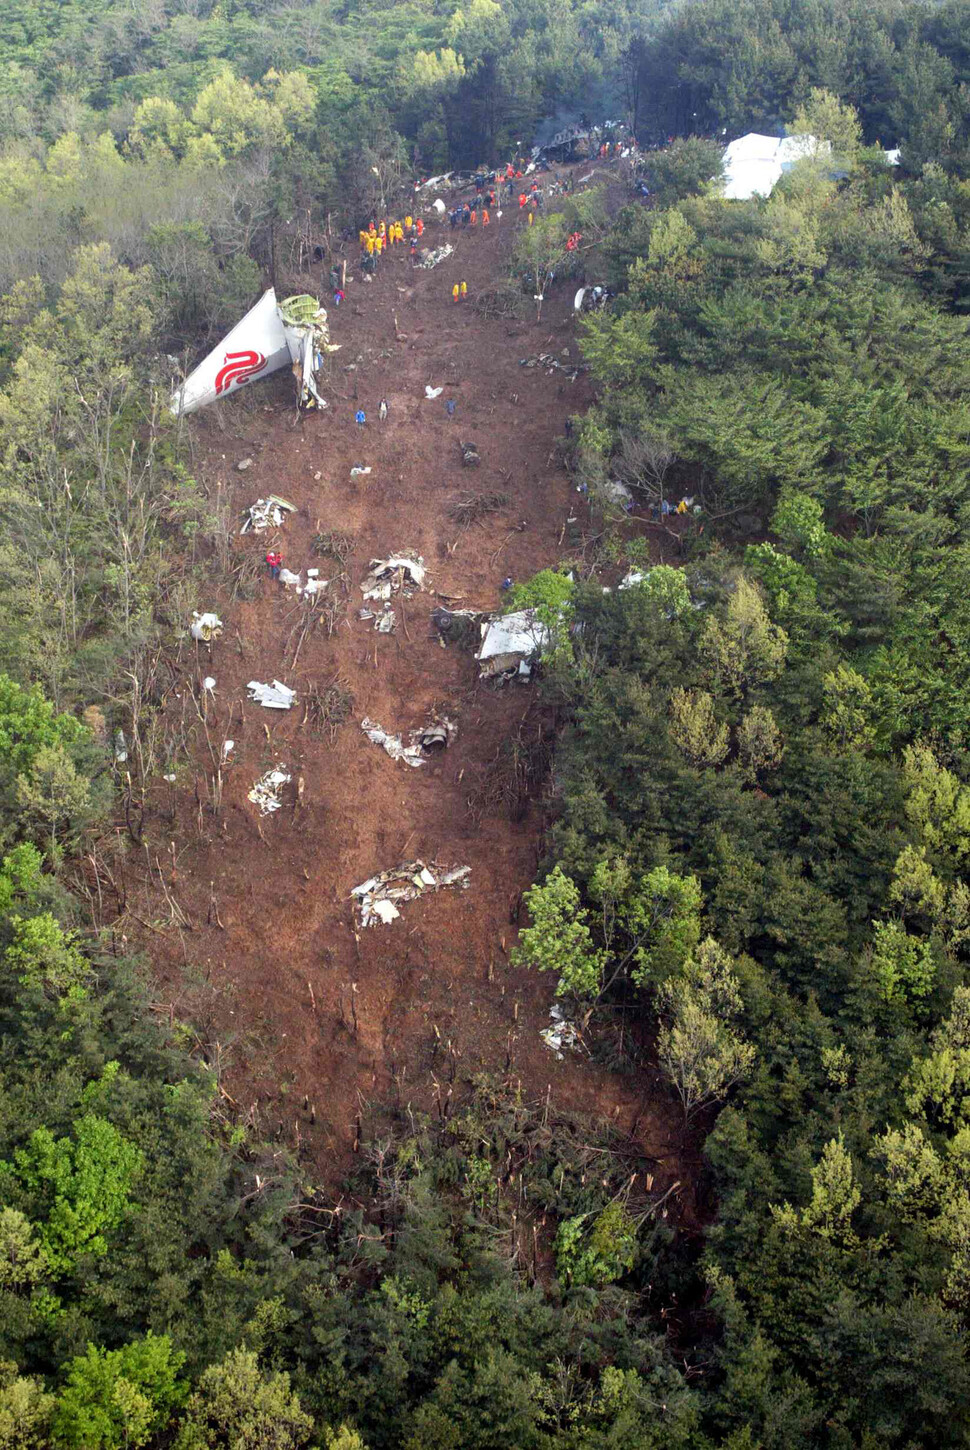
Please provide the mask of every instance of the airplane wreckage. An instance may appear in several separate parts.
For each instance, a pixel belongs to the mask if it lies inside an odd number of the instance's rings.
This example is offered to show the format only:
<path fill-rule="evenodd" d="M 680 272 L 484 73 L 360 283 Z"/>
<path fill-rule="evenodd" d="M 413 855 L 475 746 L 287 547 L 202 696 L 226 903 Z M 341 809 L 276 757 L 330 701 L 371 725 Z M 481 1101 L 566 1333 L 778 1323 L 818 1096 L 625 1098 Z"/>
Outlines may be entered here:
<path fill-rule="evenodd" d="M 298 295 L 279 302 L 271 287 L 218 345 L 197 366 L 174 393 L 169 406 L 177 417 L 194 411 L 284 367 L 291 367 L 298 385 L 300 405 L 307 408 L 328 406 L 318 390 L 317 377 L 325 353 L 337 351 L 340 345 L 331 343 L 326 310 L 310 295 Z"/>

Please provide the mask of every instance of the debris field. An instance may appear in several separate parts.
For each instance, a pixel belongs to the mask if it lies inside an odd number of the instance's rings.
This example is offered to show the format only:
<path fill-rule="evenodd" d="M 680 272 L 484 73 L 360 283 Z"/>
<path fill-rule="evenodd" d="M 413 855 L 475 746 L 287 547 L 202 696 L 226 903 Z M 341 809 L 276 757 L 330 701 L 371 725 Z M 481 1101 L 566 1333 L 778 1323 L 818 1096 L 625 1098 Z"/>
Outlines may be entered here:
<path fill-rule="evenodd" d="M 457 1078 L 511 1071 L 529 1094 L 551 1094 L 564 1105 L 634 1131 L 662 1175 L 666 1154 L 676 1170 L 677 1129 L 651 1078 L 617 1074 L 544 1040 L 555 981 L 510 965 L 523 898 L 542 861 L 543 805 L 533 798 L 525 811 L 470 811 L 471 788 L 517 735 L 535 729 L 542 710 L 534 680 L 516 661 L 506 681 L 481 679 L 482 618 L 502 608 L 502 579 L 524 580 L 563 557 L 566 520 L 578 512 L 575 490 L 556 453 L 567 417 L 584 412 L 593 394 L 578 351 L 571 287 L 553 289 L 540 323 L 480 316 L 473 302 L 506 268 L 513 220 L 455 234 L 435 221 L 429 202 L 425 239 L 455 248 L 432 269 L 412 268 L 402 246 L 365 286 L 349 253 L 345 303 L 330 317 L 335 344 L 319 383 L 328 407 L 299 417 L 284 373 L 191 418 L 198 476 L 230 499 L 236 519 L 254 521 L 231 547 L 254 561 L 251 597 L 218 590 L 197 605 L 222 625 L 210 641 L 185 635 L 180 662 L 189 677 L 217 676 L 218 686 L 177 788 L 158 782 L 152 853 L 170 857 L 185 927 L 153 935 L 149 944 L 162 987 L 208 1013 L 225 1048 L 224 1083 L 234 1101 L 296 1138 L 322 1178 L 335 1182 L 350 1159 L 360 1107 L 396 1094 L 430 1111 L 435 1043 L 447 1043 Z M 321 563 L 330 583 L 318 593 L 288 588 L 256 570 L 270 548 L 300 580 Z M 493 502 L 459 523 L 469 492 L 462 440 L 475 439 L 476 491 Z M 467 626 L 462 644 L 444 643 L 431 611 Z M 335 695 L 342 707 L 327 729 L 313 727 L 321 699 Z M 315 1127 L 295 1123 L 294 1104 L 305 1097 L 315 1106 Z M 413 895 L 381 895 L 382 885 L 401 886 L 400 871 L 411 872 Z M 420 731 L 445 721 L 445 739 L 422 749 Z M 499 660 L 519 647 L 500 634 L 487 646 Z M 450 290 L 459 279 L 468 282 L 469 300 L 454 306 Z M 305 286 L 326 300 L 326 267 Z"/>

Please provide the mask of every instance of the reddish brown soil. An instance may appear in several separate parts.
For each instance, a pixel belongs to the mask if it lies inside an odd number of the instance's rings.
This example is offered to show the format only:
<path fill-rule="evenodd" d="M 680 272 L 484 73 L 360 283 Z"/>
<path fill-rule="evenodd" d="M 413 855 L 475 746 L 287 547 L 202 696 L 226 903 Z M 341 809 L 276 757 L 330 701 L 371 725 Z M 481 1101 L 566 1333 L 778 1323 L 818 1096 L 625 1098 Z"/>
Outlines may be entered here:
<path fill-rule="evenodd" d="M 512 1072 L 526 1094 L 612 1123 L 637 1137 L 661 1188 L 678 1175 L 678 1117 L 651 1074 L 619 1076 L 573 1054 L 560 1063 L 539 1038 L 553 998 L 552 978 L 510 968 L 510 902 L 534 880 L 542 826 L 541 801 L 515 824 L 501 811 L 476 822 L 466 809 L 470 783 L 534 704 L 532 687 L 480 685 L 472 656 L 440 645 L 428 625 L 437 592 L 482 610 L 498 606 L 502 576 L 522 579 L 561 556 L 565 520 L 579 500 L 553 453 L 568 413 L 582 411 L 592 398 L 588 381 L 519 366 L 519 359 L 542 350 L 578 356 L 570 289 L 555 292 L 540 324 L 482 320 L 471 300 L 496 281 L 520 218 L 509 211 L 485 233 L 429 226 L 424 238 L 458 240 L 457 254 L 431 272 L 411 271 L 404 246 L 394 251 L 371 286 L 351 266 L 344 305 L 330 316 L 336 353 L 327 412 L 300 420 L 271 384 L 192 419 L 197 472 L 209 490 L 227 488 L 237 509 L 272 491 L 299 505 L 277 538 L 293 571 L 315 564 L 330 578 L 340 566 L 310 553 L 318 527 L 356 536 L 347 569 L 348 615 L 331 637 L 317 626 L 290 668 L 301 607 L 295 597 L 265 579 L 255 602 L 234 605 L 218 594 L 197 603 L 220 610 L 227 632 L 211 651 L 186 645 L 182 656 L 190 678 L 217 677 L 207 728 L 217 753 L 226 734 L 235 740 L 220 816 L 198 806 L 192 782 L 212 778 L 212 761 L 200 727 L 176 789 L 175 823 L 150 818 L 147 828 L 162 862 L 173 838 L 178 863 L 172 890 L 192 929 L 152 933 L 146 943 L 173 998 L 183 988 L 186 963 L 202 972 L 215 992 L 213 1036 L 226 1046 L 224 1084 L 243 1109 L 258 1099 L 261 1125 L 299 1134 L 320 1175 L 331 1182 L 346 1167 L 360 1107 L 395 1095 L 432 1111 L 436 1078 L 446 1086 L 451 1070 L 447 1043 L 458 1053 L 455 1092 L 475 1074 Z M 469 890 L 450 890 L 407 904 L 394 924 L 359 930 L 349 900 L 350 889 L 374 873 L 415 857 L 472 868 Z M 369 559 L 410 548 L 424 556 L 431 585 L 404 605 L 405 629 L 384 637 L 356 617 Z M 305 729 L 301 704 L 286 714 L 245 703 L 247 681 L 281 679 L 298 690 L 338 675 L 354 695 L 353 716 L 330 745 Z M 362 735 L 358 721 L 367 714 L 395 733 L 421 724 L 437 708 L 458 721 L 458 739 L 441 759 L 417 769 L 395 762 Z M 508 490 L 511 506 L 462 534 L 446 514 L 456 497 L 488 487 Z M 279 761 L 293 773 L 283 810 L 261 820 L 246 794 L 265 769 Z M 481 469 L 461 469 L 458 438 L 474 440 L 482 451 Z M 239 537 L 233 548 L 263 556 L 274 535 Z M 157 895 L 136 907 L 142 919 L 165 920 Z M 467 280 L 470 302 L 454 306 L 452 284 Z M 365 481 L 349 479 L 355 462 L 373 467 Z M 305 1093 L 316 1108 L 315 1128 L 301 1109 Z M 436 402 L 424 399 L 427 382 L 445 387 Z M 161 809 L 170 792 L 160 784 L 152 798 Z M 353 422 L 358 405 L 368 414 L 362 433 Z M 377 421 L 382 396 L 391 410 L 386 425 Z M 234 466 L 247 455 L 255 464 L 243 474 Z M 446 416 L 445 399 L 458 403 L 453 421 Z M 220 922 L 210 921 L 210 886 Z"/>

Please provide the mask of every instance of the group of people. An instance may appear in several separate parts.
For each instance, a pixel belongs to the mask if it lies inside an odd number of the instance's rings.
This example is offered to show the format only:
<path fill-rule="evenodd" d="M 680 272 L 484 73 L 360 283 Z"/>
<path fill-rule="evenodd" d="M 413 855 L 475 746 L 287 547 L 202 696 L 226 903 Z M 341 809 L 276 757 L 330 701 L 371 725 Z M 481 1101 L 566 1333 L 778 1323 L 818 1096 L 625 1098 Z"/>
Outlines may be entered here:
<path fill-rule="evenodd" d="M 477 192 L 476 197 L 470 202 L 459 203 L 449 213 L 449 223 L 452 229 L 478 224 L 480 214 L 482 227 L 487 227 L 491 220 L 489 208 L 495 209 L 497 200 L 495 188 L 490 188 L 486 194 L 480 188 Z"/>
<path fill-rule="evenodd" d="M 402 221 L 371 221 L 367 229 L 361 229 L 359 233 L 362 264 L 365 271 L 375 271 L 377 263 L 385 250 L 408 240 L 412 261 L 416 254 L 418 243 L 424 232 L 424 222 L 420 217 L 408 215 Z"/>
<path fill-rule="evenodd" d="M 694 496 L 685 496 L 676 504 L 666 498 L 661 500 L 660 505 L 652 504 L 650 510 L 652 519 L 674 515 L 684 516 L 690 512 L 699 513 L 700 509 L 695 503 Z"/>
<path fill-rule="evenodd" d="M 464 280 L 460 284 L 456 282 L 452 288 L 452 296 L 453 302 L 457 303 L 466 299 L 468 291 L 467 284 Z"/>

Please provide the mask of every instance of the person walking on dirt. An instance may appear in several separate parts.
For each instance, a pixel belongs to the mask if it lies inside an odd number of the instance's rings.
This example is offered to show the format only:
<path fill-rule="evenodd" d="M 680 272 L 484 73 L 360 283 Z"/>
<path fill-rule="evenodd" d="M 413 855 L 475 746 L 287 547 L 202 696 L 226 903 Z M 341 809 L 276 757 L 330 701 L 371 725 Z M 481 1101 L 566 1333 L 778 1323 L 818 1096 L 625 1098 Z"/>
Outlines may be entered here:
<path fill-rule="evenodd" d="M 283 562 L 283 557 L 281 553 L 276 550 L 267 552 L 265 561 L 271 578 L 278 581 Z"/>
<path fill-rule="evenodd" d="M 490 216 L 487 208 L 483 208 L 482 217 L 482 224 L 483 228 L 488 227 L 490 223 Z"/>
<path fill-rule="evenodd" d="M 524 192 L 519 194 L 519 204 L 520 210 L 526 206 L 528 198 Z"/>
<path fill-rule="evenodd" d="M 416 221 L 417 234 L 420 240 L 423 234 L 424 226 L 423 220 L 419 217 Z"/>
<path fill-rule="evenodd" d="M 386 421 L 388 414 L 388 406 L 386 398 L 382 398 L 379 407 L 379 418 L 382 423 Z"/>
<path fill-rule="evenodd" d="M 363 409 L 358 409 L 355 415 L 355 421 L 360 431 L 362 429 L 366 422 L 366 415 Z"/>
<path fill-rule="evenodd" d="M 460 285 L 460 296 L 462 301 L 466 301 L 468 290 L 467 283 L 463 280 Z"/>
<path fill-rule="evenodd" d="M 333 299 L 335 307 L 339 307 L 344 299 L 344 292 L 338 287 L 334 293 Z"/>
<path fill-rule="evenodd" d="M 456 304 L 459 302 L 460 292 L 460 288 L 458 283 L 455 283 L 452 289 L 452 294 L 453 300 Z"/>

